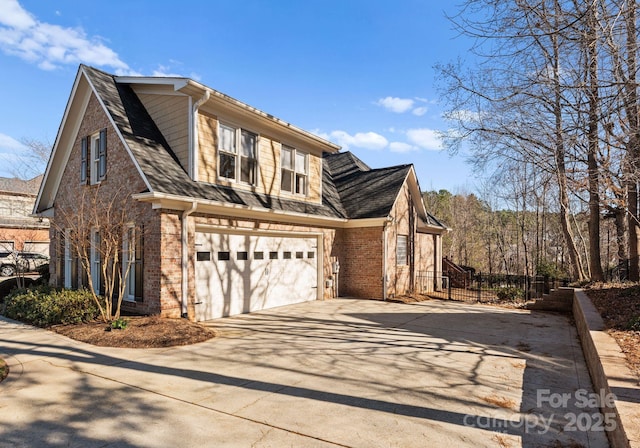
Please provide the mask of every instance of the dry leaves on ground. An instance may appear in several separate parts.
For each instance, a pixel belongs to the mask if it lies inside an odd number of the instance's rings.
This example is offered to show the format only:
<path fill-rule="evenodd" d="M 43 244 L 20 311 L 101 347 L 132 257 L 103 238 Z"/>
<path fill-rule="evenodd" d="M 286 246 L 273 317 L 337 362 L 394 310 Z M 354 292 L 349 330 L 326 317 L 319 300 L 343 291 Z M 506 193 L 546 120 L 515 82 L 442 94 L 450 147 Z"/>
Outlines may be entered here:
<path fill-rule="evenodd" d="M 52 327 L 51 330 L 76 340 L 99 346 L 133 348 L 154 348 L 193 344 L 207 340 L 216 336 L 216 331 L 185 319 L 172 319 L 155 316 L 147 316 L 145 317 L 125 317 L 128 323 L 125 329 L 113 329 L 107 324 L 103 322 L 58 326 Z"/>
<path fill-rule="evenodd" d="M 640 286 L 611 286 L 603 285 L 586 290 L 588 295 L 603 318 L 608 332 L 617 342 L 626 356 L 629 366 L 640 378 L 640 331 L 629 330 L 629 325 L 632 320 L 640 317 Z"/>

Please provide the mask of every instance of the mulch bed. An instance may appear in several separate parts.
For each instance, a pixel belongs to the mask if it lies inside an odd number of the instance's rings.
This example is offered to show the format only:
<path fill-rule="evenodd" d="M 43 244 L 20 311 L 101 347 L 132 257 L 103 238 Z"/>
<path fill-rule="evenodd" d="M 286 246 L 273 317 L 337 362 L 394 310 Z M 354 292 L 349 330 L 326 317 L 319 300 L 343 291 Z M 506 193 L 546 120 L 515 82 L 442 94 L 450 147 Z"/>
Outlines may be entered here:
<path fill-rule="evenodd" d="M 55 326 L 49 329 L 53 331 L 79 341 L 99 346 L 133 348 L 155 348 L 193 344 L 207 340 L 216 336 L 216 331 L 185 319 L 172 319 L 155 316 L 147 316 L 145 317 L 125 317 L 128 322 L 126 329 L 113 329 L 107 324 L 103 322 L 97 322 L 73 325 Z"/>

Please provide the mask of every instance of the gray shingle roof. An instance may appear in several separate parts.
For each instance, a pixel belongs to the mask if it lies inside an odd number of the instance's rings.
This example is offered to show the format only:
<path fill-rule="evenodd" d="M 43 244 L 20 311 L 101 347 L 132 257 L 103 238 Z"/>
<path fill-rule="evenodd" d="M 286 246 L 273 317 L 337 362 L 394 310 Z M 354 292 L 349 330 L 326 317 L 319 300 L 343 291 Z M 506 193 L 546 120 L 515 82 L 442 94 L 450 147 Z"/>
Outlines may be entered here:
<path fill-rule="evenodd" d="M 43 178 L 43 175 L 39 175 L 29 180 L 24 180 L 17 178 L 0 177 L 0 192 L 12 193 L 36 196 Z"/>
<path fill-rule="evenodd" d="M 153 192 L 275 210 L 327 217 L 356 219 L 367 218 L 383 218 L 388 216 L 411 168 L 411 164 L 379 169 L 372 169 L 350 152 L 326 154 L 323 160 L 323 194 L 322 204 L 310 204 L 302 201 L 288 200 L 257 193 L 193 181 L 184 170 L 162 134 L 138 97 L 129 85 L 118 83 L 112 75 L 91 67 L 83 66 L 84 71 L 127 144 Z M 429 215 L 426 220 L 439 225 L 436 219 Z"/>
<path fill-rule="evenodd" d="M 324 161 L 332 175 L 332 179 L 348 217 L 352 219 L 373 218 L 382 218 L 388 216 L 411 168 L 410 164 L 378 169 L 372 169 L 350 152 L 332 154 L 325 154 Z"/>

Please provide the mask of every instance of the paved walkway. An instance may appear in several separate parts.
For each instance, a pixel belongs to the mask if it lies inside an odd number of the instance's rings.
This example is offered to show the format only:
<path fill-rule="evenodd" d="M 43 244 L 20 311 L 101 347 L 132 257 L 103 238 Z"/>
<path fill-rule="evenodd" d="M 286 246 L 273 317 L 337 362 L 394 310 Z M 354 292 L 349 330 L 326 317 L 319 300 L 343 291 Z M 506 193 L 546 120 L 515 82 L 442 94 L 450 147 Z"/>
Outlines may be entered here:
<path fill-rule="evenodd" d="M 411 305 L 343 299 L 301 304 L 209 322 L 222 333 L 220 338 L 190 346 L 161 349 L 127 349 L 99 348 L 6 320 L 0 320 L 0 355 L 10 364 L 10 376 L 0 384 L 0 447 L 40 446 L 101 447 L 356 447 L 607 446 L 606 436 L 584 418 L 573 423 L 571 414 L 598 413 L 597 409 L 581 409 L 578 393 L 591 392 L 591 384 L 574 328 L 564 316 L 440 301 Z"/>

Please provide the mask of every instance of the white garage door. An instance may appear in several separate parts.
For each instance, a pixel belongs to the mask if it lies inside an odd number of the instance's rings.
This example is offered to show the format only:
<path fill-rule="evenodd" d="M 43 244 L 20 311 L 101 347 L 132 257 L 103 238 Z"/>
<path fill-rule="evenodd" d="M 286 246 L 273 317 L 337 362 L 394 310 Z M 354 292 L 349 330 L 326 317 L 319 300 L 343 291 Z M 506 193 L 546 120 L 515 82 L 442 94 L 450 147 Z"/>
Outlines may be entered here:
<path fill-rule="evenodd" d="M 250 234 L 245 235 L 197 232 L 196 237 L 196 319 L 200 321 L 249 312 L 317 299 L 318 266 L 317 237 L 290 237 Z"/>

